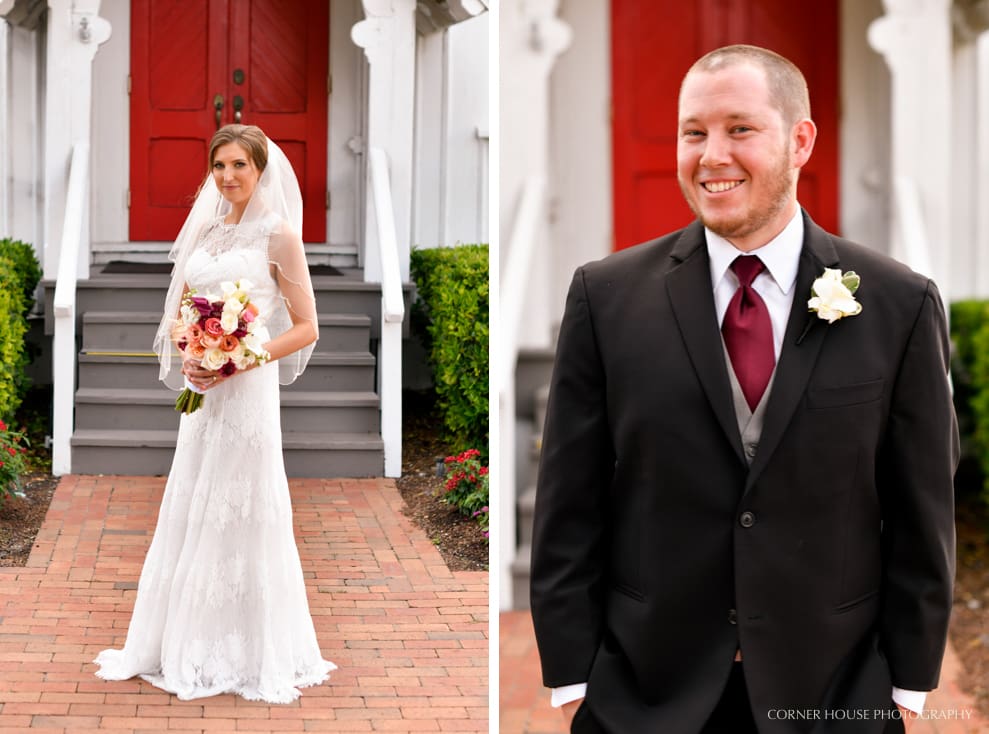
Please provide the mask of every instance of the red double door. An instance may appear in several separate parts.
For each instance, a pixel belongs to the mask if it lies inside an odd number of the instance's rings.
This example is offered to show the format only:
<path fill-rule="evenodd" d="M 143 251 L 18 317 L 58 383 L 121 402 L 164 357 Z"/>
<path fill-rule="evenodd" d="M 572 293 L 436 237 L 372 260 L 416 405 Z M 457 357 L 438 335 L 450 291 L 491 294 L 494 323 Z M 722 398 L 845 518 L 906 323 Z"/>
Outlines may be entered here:
<path fill-rule="evenodd" d="M 838 70 L 838 3 L 834 0 L 812 3 L 772 0 L 612 0 L 613 186 L 616 249 L 627 247 L 682 227 L 694 219 L 679 189 L 676 176 L 677 102 L 680 81 L 693 61 L 714 48 L 735 43 L 748 43 L 770 48 L 793 61 L 807 78 L 818 135 L 811 161 L 801 171 L 797 198 L 819 225 L 833 232 L 839 232 L 838 183 L 838 121 L 839 99 Z"/>
<path fill-rule="evenodd" d="M 328 69 L 328 0 L 132 0 L 130 130 L 130 239 L 171 241 L 177 235 L 207 169 L 208 142 L 218 126 L 238 121 L 259 126 L 282 147 L 297 173 L 304 198 L 304 240 L 311 242 L 325 241 Z"/>

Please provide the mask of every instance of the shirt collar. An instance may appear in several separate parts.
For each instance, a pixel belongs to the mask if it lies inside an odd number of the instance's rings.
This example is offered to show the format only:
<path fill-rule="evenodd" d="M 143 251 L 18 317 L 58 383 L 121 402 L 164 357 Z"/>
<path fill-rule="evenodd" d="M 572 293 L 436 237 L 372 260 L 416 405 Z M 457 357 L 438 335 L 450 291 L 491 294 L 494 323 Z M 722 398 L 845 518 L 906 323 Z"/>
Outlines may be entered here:
<path fill-rule="evenodd" d="M 716 288 L 737 256 L 744 254 L 758 255 L 764 264 L 768 272 L 784 294 L 788 294 L 795 283 L 804 236 L 804 223 L 799 205 L 794 216 L 782 231 L 768 243 L 748 253 L 743 253 L 727 240 L 705 227 L 706 240 L 711 270 L 712 286 Z"/>

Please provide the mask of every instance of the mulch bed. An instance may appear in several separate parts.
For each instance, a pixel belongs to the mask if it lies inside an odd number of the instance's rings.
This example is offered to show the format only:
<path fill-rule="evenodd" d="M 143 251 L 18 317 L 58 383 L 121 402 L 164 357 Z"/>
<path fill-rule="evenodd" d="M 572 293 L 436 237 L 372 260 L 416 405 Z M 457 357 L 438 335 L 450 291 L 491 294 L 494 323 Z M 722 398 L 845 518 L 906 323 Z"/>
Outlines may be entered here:
<path fill-rule="evenodd" d="M 951 640 L 966 671 L 959 682 L 961 689 L 974 697 L 978 709 L 984 717 L 989 718 L 989 520 L 985 505 L 972 493 L 959 498 L 957 510 L 957 564 L 953 616 L 950 631 Z"/>
<path fill-rule="evenodd" d="M 24 496 L 6 497 L 0 503 L 0 567 L 22 566 L 26 564 L 39 529 L 42 524 L 59 479 L 46 472 L 37 472 L 23 476 L 23 488 Z"/>
<path fill-rule="evenodd" d="M 402 477 L 397 480 L 397 487 L 407 506 L 403 513 L 423 530 L 439 550 L 451 571 L 483 571 L 488 569 L 488 543 L 476 521 L 463 515 L 438 499 L 444 487 L 445 478 L 437 475 L 437 463 L 447 456 L 458 453 L 468 447 L 450 447 L 441 440 L 440 419 L 436 413 L 430 396 L 406 392 L 403 404 L 404 425 Z"/>

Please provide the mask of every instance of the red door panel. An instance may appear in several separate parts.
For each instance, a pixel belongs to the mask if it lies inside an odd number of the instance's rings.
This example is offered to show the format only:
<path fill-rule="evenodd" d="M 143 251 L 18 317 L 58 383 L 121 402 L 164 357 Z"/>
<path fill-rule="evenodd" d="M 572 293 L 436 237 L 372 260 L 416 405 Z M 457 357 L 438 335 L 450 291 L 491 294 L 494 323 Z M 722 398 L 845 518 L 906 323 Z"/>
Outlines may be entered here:
<path fill-rule="evenodd" d="M 244 96 L 243 121 L 258 125 L 284 149 L 296 172 L 303 193 L 304 215 L 303 236 L 306 241 L 325 241 L 326 161 L 327 150 L 328 4 L 325 0 L 296 0 L 289 4 L 281 0 L 247 0 L 232 3 L 234 26 L 245 30 L 231 36 L 231 65 L 244 71 L 244 82 L 232 92 Z"/>
<path fill-rule="evenodd" d="M 708 51 L 732 43 L 749 43 L 773 49 L 795 62 L 806 76 L 811 96 L 812 116 L 819 130 L 813 156 L 802 172 L 798 192 L 800 202 L 820 225 L 838 233 L 838 8 L 836 2 L 802 3 L 779 0 L 612 0 L 613 186 L 616 248 L 624 248 L 682 227 L 694 219 L 676 181 L 676 138 L 677 96 L 682 77 L 693 61 Z"/>
<path fill-rule="evenodd" d="M 214 131 L 211 89 L 217 88 L 224 55 L 223 44 L 207 29 L 225 23 L 226 0 L 191 0 L 184 2 L 169 0 L 133 0 L 131 42 L 132 76 L 131 85 L 130 236 L 131 240 L 171 240 L 176 236 L 187 214 L 193 195 L 207 172 L 206 157 L 208 142 Z"/>
<path fill-rule="evenodd" d="M 221 125 L 234 121 L 234 97 L 241 98 L 241 122 L 260 125 L 269 136 L 285 148 L 299 178 L 304 200 L 304 240 L 325 242 L 325 210 L 327 135 L 328 4 L 323 0 L 302 0 L 285 4 L 270 0 L 132 0 L 131 179 L 130 236 L 132 240 L 171 240 L 177 235 L 205 173 L 208 143 L 217 126 L 214 98 L 222 96 Z"/>

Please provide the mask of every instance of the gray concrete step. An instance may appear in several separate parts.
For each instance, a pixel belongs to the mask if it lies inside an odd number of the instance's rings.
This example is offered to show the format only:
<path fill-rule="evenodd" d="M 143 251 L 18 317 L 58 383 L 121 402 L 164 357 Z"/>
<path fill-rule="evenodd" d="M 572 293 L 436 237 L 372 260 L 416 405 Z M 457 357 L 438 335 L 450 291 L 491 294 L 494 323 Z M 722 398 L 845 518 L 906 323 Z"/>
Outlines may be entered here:
<path fill-rule="evenodd" d="M 77 314 L 92 312 L 161 313 L 169 282 L 169 276 L 144 274 L 97 275 L 77 283 Z M 381 284 L 362 282 L 359 272 L 341 276 L 313 276 L 312 281 L 319 314 L 353 314 L 369 317 L 370 335 L 372 339 L 380 338 Z M 45 334 L 53 334 L 53 313 L 54 281 L 46 280 L 42 282 L 45 294 Z M 403 287 L 407 314 L 414 294 L 414 284 L 406 283 Z M 408 336 L 409 320 L 407 317 L 403 326 L 403 335 Z"/>
<path fill-rule="evenodd" d="M 517 503 L 517 536 L 519 545 L 531 545 L 533 530 L 533 523 L 536 493 L 536 487 L 533 485 L 525 489 L 518 498 Z"/>
<path fill-rule="evenodd" d="M 290 385 L 282 386 L 283 393 L 298 391 L 372 391 L 375 386 L 375 359 L 369 352 L 342 352 L 325 354 L 314 353 L 303 375 Z M 159 367 L 156 357 L 109 351 L 82 352 L 79 356 L 79 387 L 104 388 L 149 389 L 160 388 Z"/>
<path fill-rule="evenodd" d="M 158 312 L 88 311 L 82 316 L 82 338 L 83 350 L 89 352 L 150 352 L 162 316 Z M 369 349 L 370 335 L 370 317 L 365 314 L 318 314 L 320 333 L 316 348 L 317 352 L 326 353 L 337 351 L 363 351 Z"/>
<path fill-rule="evenodd" d="M 72 438 L 73 453 L 72 472 L 80 474 L 107 474 L 164 475 L 169 471 L 175 447 L 176 432 L 169 430 L 89 430 L 76 430 Z M 293 477 L 358 477 L 379 476 L 383 474 L 383 445 L 379 435 L 373 434 L 349 433 L 304 433 L 284 432 L 283 437 L 283 451 L 287 476 Z"/>
<path fill-rule="evenodd" d="M 149 389 L 99 388 L 82 387 L 77 391 L 75 401 L 76 429 L 115 430 L 177 430 L 180 416 L 173 407 L 178 394 L 166 388 Z M 379 396 L 372 392 L 316 392 L 294 391 L 281 395 L 281 425 L 292 432 L 378 432 L 380 428 Z"/>
<path fill-rule="evenodd" d="M 518 609 L 529 609 L 530 587 L 531 545 L 526 544 L 517 548 L 516 555 L 511 564 L 512 590 L 513 608 Z"/>
<path fill-rule="evenodd" d="M 532 418 L 535 405 L 534 399 L 536 390 L 549 384 L 552 374 L 552 370 L 555 357 L 555 348 L 538 349 L 530 348 L 525 348 L 519 350 L 516 372 L 516 413 L 518 417 Z M 539 424 L 540 432 L 542 424 Z"/>
<path fill-rule="evenodd" d="M 545 424 L 546 412 L 550 389 L 548 383 L 536 389 L 533 396 L 534 408 L 534 424 L 533 422 L 534 431 L 541 437 L 542 431 Z"/>

